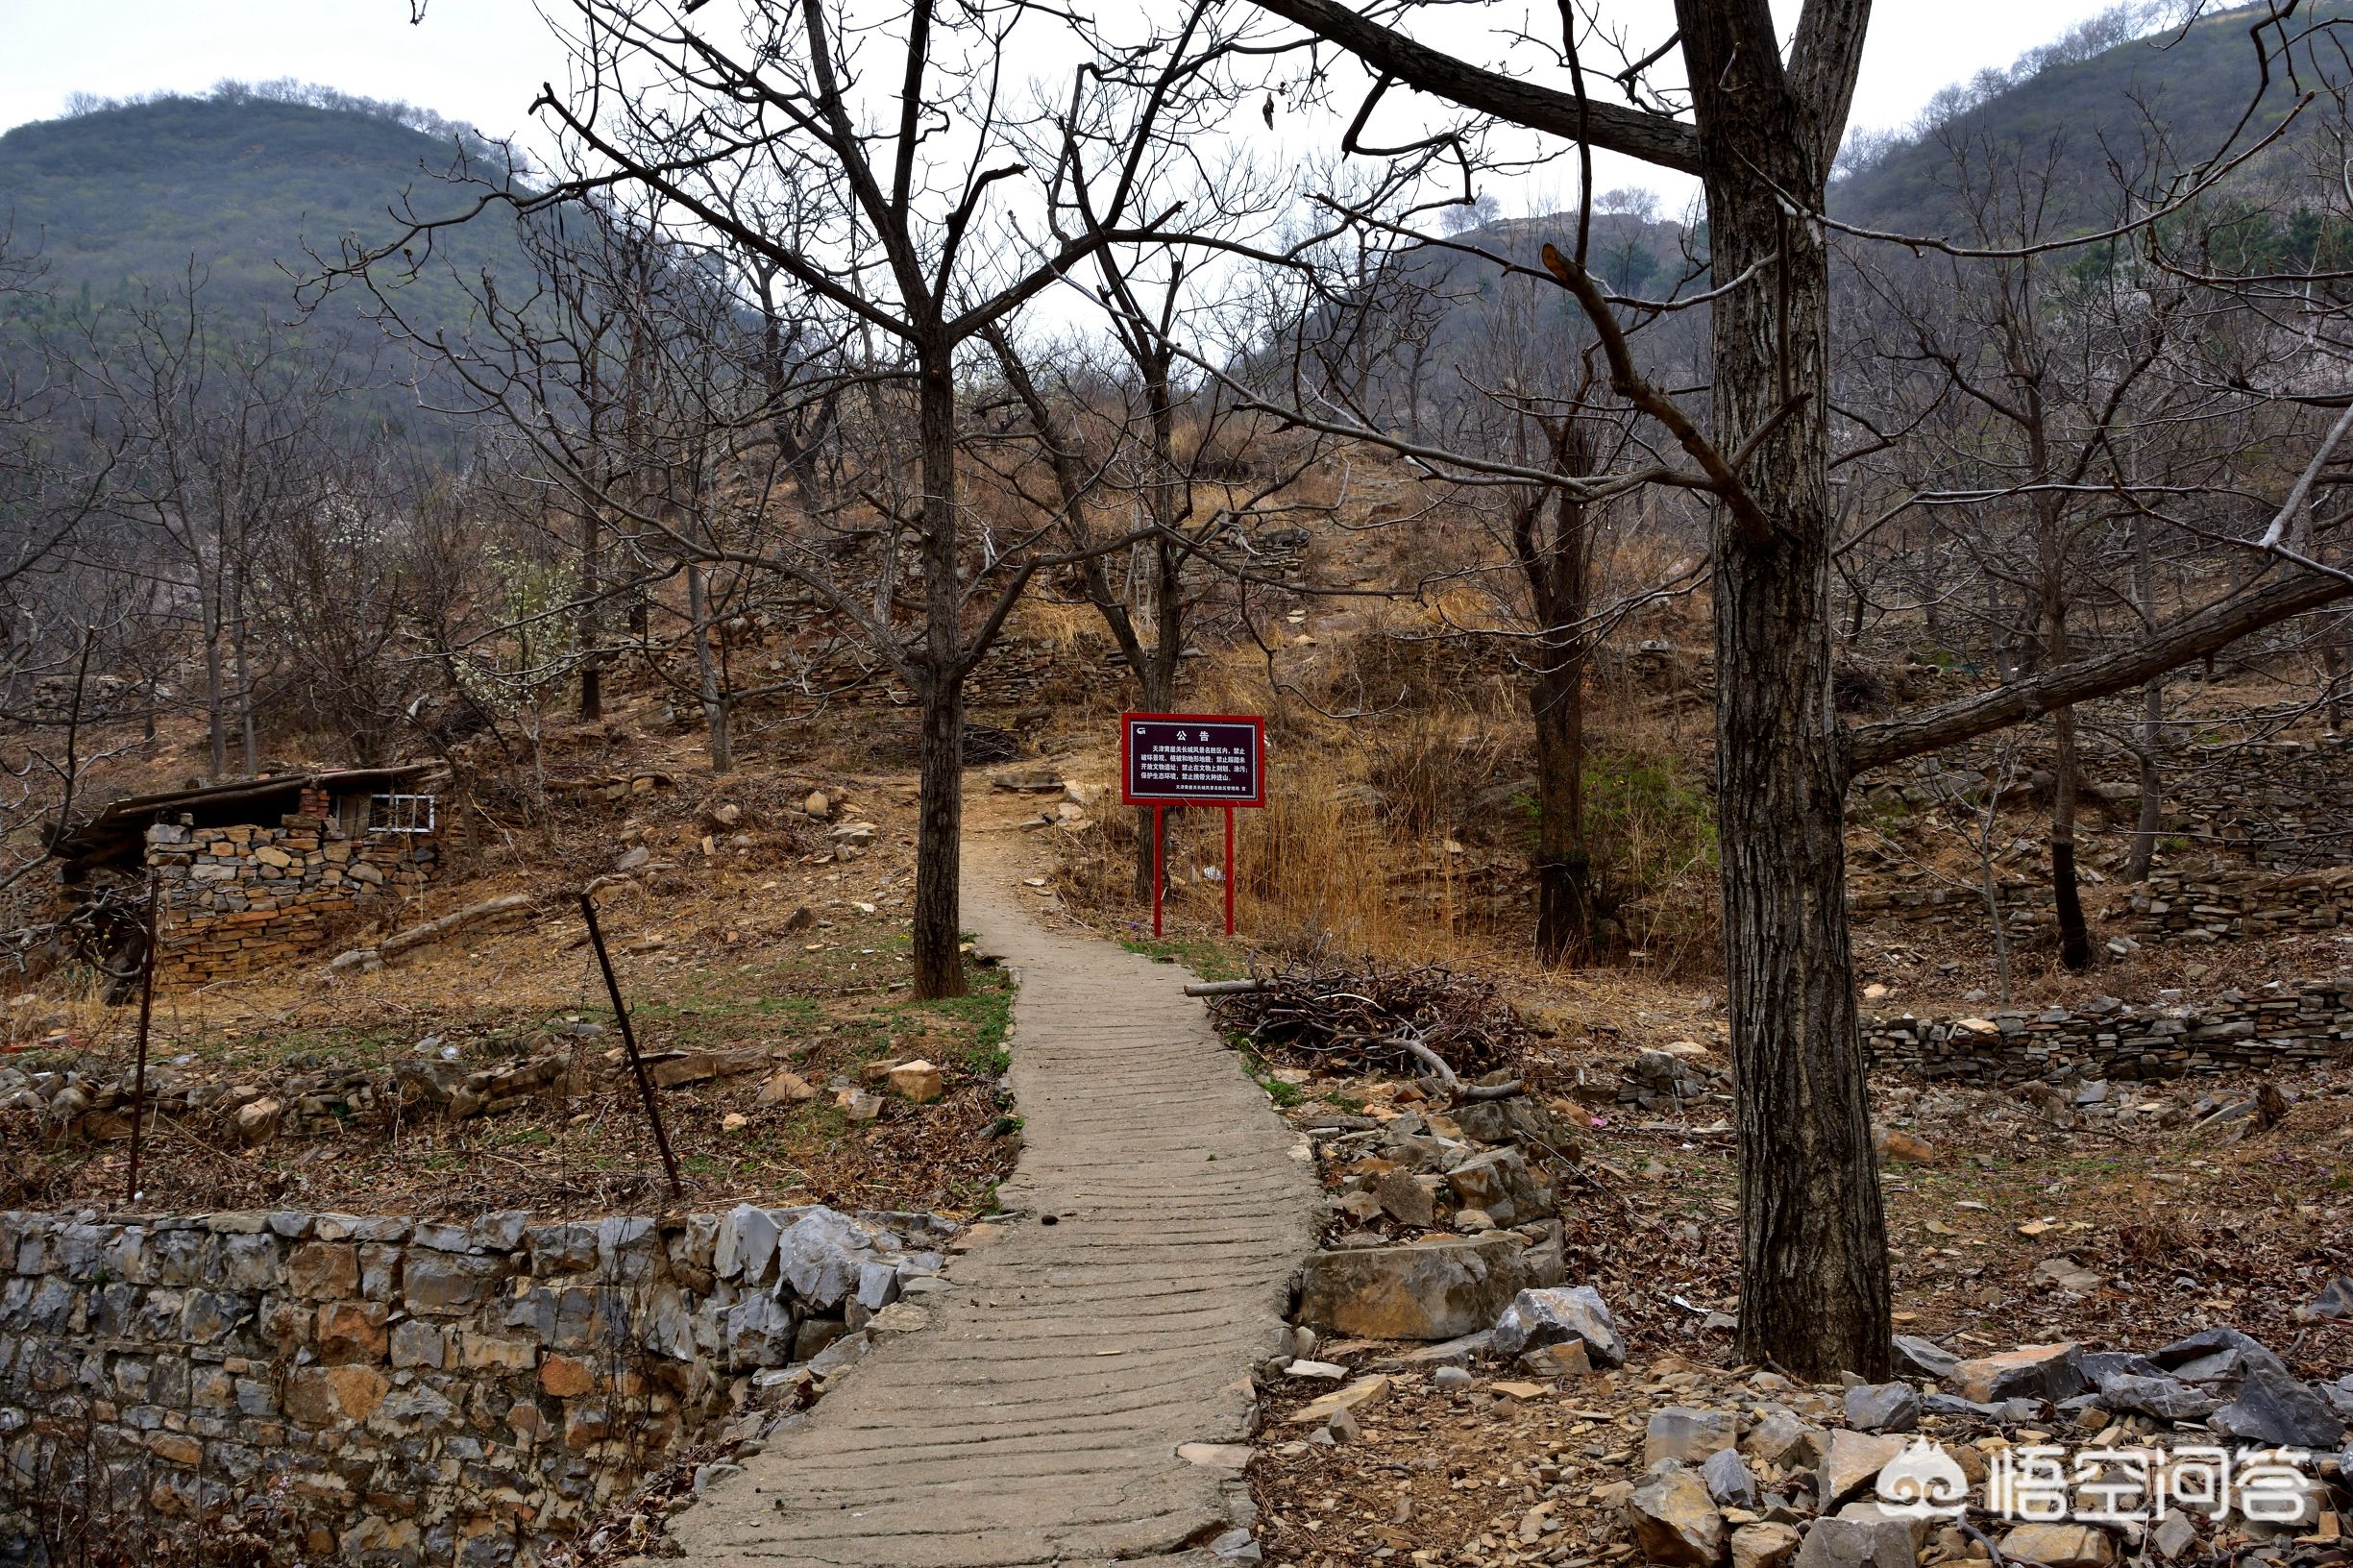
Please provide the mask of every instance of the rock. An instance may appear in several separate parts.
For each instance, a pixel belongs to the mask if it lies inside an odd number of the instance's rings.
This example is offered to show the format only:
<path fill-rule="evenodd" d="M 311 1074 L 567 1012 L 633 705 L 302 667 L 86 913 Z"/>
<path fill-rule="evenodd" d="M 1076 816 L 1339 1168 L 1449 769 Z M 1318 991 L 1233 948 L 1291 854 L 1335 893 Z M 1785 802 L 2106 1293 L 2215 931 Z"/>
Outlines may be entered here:
<path fill-rule="evenodd" d="M 2150 1353 L 2148 1358 L 2155 1365 L 2189 1382 L 2233 1379 L 2251 1366 L 2286 1373 L 2285 1363 L 2259 1341 L 2238 1330 L 2224 1326 L 2207 1329 Z M 2237 1360 L 2227 1360 L 2235 1352 Z"/>
<path fill-rule="evenodd" d="M 889 1082 L 895 1092 L 912 1103 L 926 1104 L 939 1100 L 944 1091 L 941 1069 L 926 1060 L 919 1059 L 892 1067 L 888 1074 Z"/>
<path fill-rule="evenodd" d="M 820 1091 L 797 1074 L 790 1070 L 779 1070 L 764 1083 L 754 1103 L 762 1107 L 803 1104 L 818 1098 Z"/>
<path fill-rule="evenodd" d="M 1873 1435 L 1842 1430 L 1831 1433 L 1828 1445 L 1819 1464 L 1820 1507 L 1826 1510 L 1850 1502 L 1872 1485 L 1881 1469 L 1904 1451 L 1906 1445 L 1900 1437 Z"/>
<path fill-rule="evenodd" d="M 1696 1465 L 1717 1453 L 1733 1449 L 1738 1437 L 1737 1419 L 1733 1411 L 1670 1407 L 1652 1413 L 1647 1424 L 1643 1451 L 1643 1464 L 1646 1469 L 1669 1458 Z"/>
<path fill-rule="evenodd" d="M 1754 1459 L 1788 1471 L 1815 1467 L 1827 1448 L 1829 1436 L 1821 1429 L 1807 1423 L 1789 1410 L 1777 1409 L 1769 1411 L 1750 1432 L 1741 1444 L 1742 1451 Z"/>
<path fill-rule="evenodd" d="M 2117 1560 L 2117 1546 L 2110 1536 L 2087 1525 L 2059 1523 L 2030 1523 L 2017 1526 L 2004 1533 L 1998 1542 L 2005 1557 L 2041 1563 L 2046 1568 L 2106 1568 Z"/>
<path fill-rule="evenodd" d="M 2119 1371 L 2098 1380 L 2099 1406 L 2112 1412 L 2145 1415 L 2169 1422 L 2201 1420 L 2215 1411 L 2221 1402 L 2202 1389 L 2170 1377 L 2139 1375 Z"/>
<path fill-rule="evenodd" d="M 2182 1510 L 2169 1511 L 2149 1531 L 2148 1540 L 2160 1555 L 2169 1559 L 2182 1557 L 2198 1544 L 2198 1534 L 2195 1527 Z"/>
<path fill-rule="evenodd" d="M 2213 1431 L 2248 1442 L 2311 1449 L 2332 1448 L 2344 1438 L 2345 1425 L 2319 1395 L 2287 1372 L 2260 1366 L 2249 1371 L 2239 1386 L 2236 1398 L 2205 1418 Z"/>
<path fill-rule="evenodd" d="M 1794 1568 L 1913 1568 L 1916 1556 L 1909 1530 L 1893 1521 L 1830 1517 L 1819 1519 L 1810 1527 L 1794 1560 Z"/>
<path fill-rule="evenodd" d="M 1493 1347 L 1501 1356 L 1515 1356 L 1524 1351 L 1576 1339 L 1582 1341 L 1592 1361 L 1601 1366 L 1614 1367 L 1624 1364 L 1624 1347 L 1606 1307 L 1597 1290 L 1588 1286 L 1522 1290 L 1495 1322 Z"/>
<path fill-rule="evenodd" d="M 810 817 L 821 819 L 830 817 L 833 809 L 833 801 L 824 791 L 812 791 L 802 801 L 802 811 Z"/>
<path fill-rule="evenodd" d="M 741 1132 L 749 1125 L 749 1117 L 740 1113 L 726 1113 L 722 1119 L 721 1129 L 723 1133 L 730 1133 Z"/>
<path fill-rule="evenodd" d="M 1678 1465 L 1638 1483 L 1626 1503 L 1626 1515 L 1644 1556 L 1651 1562 L 1695 1568 L 1712 1568 L 1725 1557 L 1728 1545 L 1726 1522 L 1698 1473 Z"/>
<path fill-rule="evenodd" d="M 866 1333 L 851 1333 L 835 1341 L 809 1361 L 808 1366 L 812 1375 L 821 1379 L 829 1379 L 860 1360 L 871 1346 L 871 1340 Z"/>
<path fill-rule="evenodd" d="M 1489 1327 L 1523 1285 L 1517 1240 L 1489 1235 L 1482 1237 L 1443 1237 L 1409 1245 L 1322 1251 L 1309 1257 L 1304 1272 L 1299 1321 L 1320 1333 L 1365 1338 L 1440 1340 L 1456 1338 Z"/>
<path fill-rule="evenodd" d="M 1175 1454 L 1185 1462 L 1207 1468 L 1230 1470 L 1238 1473 L 1246 1468 L 1255 1453 L 1250 1445 L 1202 1442 L 1179 1444 Z"/>
<path fill-rule="evenodd" d="M 1350 1369 L 1341 1363 L 1325 1362 L 1294 1358 L 1284 1369 L 1284 1374 L 1288 1377 L 1336 1383 L 1343 1382 L 1348 1376 Z"/>
<path fill-rule="evenodd" d="M 879 1097 L 867 1090 L 846 1089 L 837 1091 L 835 1104 L 852 1122 L 870 1122 L 879 1118 L 884 1104 Z"/>
<path fill-rule="evenodd" d="M 265 1142 L 277 1133 L 282 1111 L 282 1102 L 274 1098 L 265 1097 L 247 1103 L 236 1112 L 234 1119 L 235 1130 L 241 1142 L 249 1147 Z"/>
<path fill-rule="evenodd" d="M 1802 1539 L 1796 1530 L 1787 1525 L 1762 1522 L 1741 1526 L 1730 1536 L 1731 1568 L 1778 1568 L 1799 1551 Z"/>
<path fill-rule="evenodd" d="M 1736 1449 L 1728 1447 L 1709 1455 L 1702 1466 L 1702 1478 L 1713 1499 L 1721 1506 L 1753 1508 L 1758 1501 L 1758 1483 Z"/>
<path fill-rule="evenodd" d="M 1888 1129 L 1879 1137 L 1880 1151 L 1885 1158 L 1911 1164 L 1933 1164 L 1937 1158 L 1937 1149 L 1925 1139 L 1901 1130 Z"/>
<path fill-rule="evenodd" d="M 1327 1422 L 1337 1412 L 1352 1412 L 1374 1406 L 1385 1399 L 1391 1388 L 1389 1379 L 1381 1375 L 1370 1375 L 1357 1380 L 1319 1397 L 1290 1415 L 1287 1423 L 1297 1425 L 1319 1425 Z"/>
<path fill-rule="evenodd" d="M 1465 1162 L 1449 1172 L 1448 1179 L 1461 1207 L 1485 1213 L 1498 1228 L 1506 1228 L 1541 1217 L 1550 1208 L 1517 1149 L 1498 1148 Z"/>
<path fill-rule="evenodd" d="M 878 830 L 873 823 L 862 821 L 851 821 L 838 824 L 830 830 L 830 838 L 838 844 L 849 845 L 861 845 L 870 844 L 877 836 Z"/>
<path fill-rule="evenodd" d="M 618 857 L 615 863 L 615 870 L 625 873 L 640 869 L 651 859 L 651 851 L 648 846 L 640 845 L 627 850 Z"/>
<path fill-rule="evenodd" d="M 1369 1191 L 1380 1210 L 1401 1225 L 1416 1229 L 1428 1229 L 1435 1223 L 1435 1205 L 1433 1193 L 1408 1171 L 1392 1169 L 1376 1178 Z"/>
<path fill-rule="evenodd" d="M 1949 1376 L 1961 1359 L 1926 1338 L 1909 1335 L 1896 1335 L 1893 1344 L 1899 1360 L 1924 1376 L 1941 1381 Z"/>
<path fill-rule="evenodd" d="M 2040 1399 L 2013 1399 L 1990 1403 L 1964 1399 L 1954 1395 L 1940 1392 L 1924 1395 L 1923 1409 L 1931 1414 L 1971 1416 L 2004 1425 L 2013 1425 L 2037 1419 L 2042 1415 L 2046 1404 Z"/>
<path fill-rule="evenodd" d="M 1492 1332 L 1484 1330 L 1443 1342 L 1406 1352 L 1396 1359 L 1407 1367 L 1467 1367 L 1474 1359 L 1490 1350 Z"/>
<path fill-rule="evenodd" d="M 2295 1316 L 2304 1321 L 2353 1321 L 2353 1276 L 2341 1276 L 2330 1283 L 2312 1302 L 2297 1310 Z"/>
<path fill-rule="evenodd" d="M 1442 1366 L 1431 1375 L 1434 1386 L 1442 1390 L 1457 1391 L 1473 1386 L 1476 1381 L 1473 1375 L 1466 1368 L 1458 1366 Z"/>
<path fill-rule="evenodd" d="M 1587 1347 L 1581 1340 L 1569 1340 L 1524 1353 L 1518 1360 L 1518 1365 L 1540 1376 L 1563 1378 L 1581 1378 L 1590 1376 L 1594 1370 Z"/>
<path fill-rule="evenodd" d="M 1848 1426 L 1864 1433 L 1908 1433 L 1917 1429 L 1922 1405 L 1918 1391 L 1908 1384 L 1897 1382 L 1877 1384 L 1862 1384 L 1846 1390 L 1844 1408 Z"/>
<path fill-rule="evenodd" d="M 2081 1368 L 2079 1347 L 2071 1341 L 2046 1345 L 2028 1345 L 1994 1356 L 1959 1362 L 1947 1380 L 1961 1397 L 1983 1404 L 2017 1397 L 2039 1398 L 2055 1403 L 2083 1390 L 2085 1382 Z"/>
<path fill-rule="evenodd" d="M 2105 1287 L 2108 1282 L 2103 1276 L 2083 1266 L 2073 1257 L 2061 1256 L 2041 1261 L 2032 1271 L 2031 1278 L 2037 1283 L 2047 1283 L 2065 1292 L 2081 1295 Z"/>

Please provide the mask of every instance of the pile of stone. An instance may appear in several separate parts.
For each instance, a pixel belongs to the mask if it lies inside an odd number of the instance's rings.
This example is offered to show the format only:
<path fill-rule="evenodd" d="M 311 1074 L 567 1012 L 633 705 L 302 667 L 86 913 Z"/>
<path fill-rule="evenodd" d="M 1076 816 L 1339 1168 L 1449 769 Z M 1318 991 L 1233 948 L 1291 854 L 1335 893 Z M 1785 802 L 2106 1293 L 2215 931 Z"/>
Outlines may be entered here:
<path fill-rule="evenodd" d="M 1989 1539 L 2006 1559 L 2060 1568 L 2103 1568 L 2145 1552 L 2174 1561 L 2264 1539 L 2330 1531 L 2351 1455 L 2340 1458 L 2353 1408 L 2353 1376 L 2318 1385 L 2298 1381 L 2270 1350 L 2235 1330 L 2218 1327 L 2145 1354 L 2085 1351 L 2073 1343 L 2036 1345 L 1965 1360 L 1926 1339 L 1898 1338 L 1897 1353 L 1917 1380 L 1809 1387 L 1769 1371 L 1752 1374 L 1736 1408 L 1668 1407 L 1650 1415 L 1639 1480 L 1606 1486 L 1647 1559 L 1684 1568 L 1768 1568 L 1786 1561 L 1802 1568 L 1989 1562 Z M 2107 1454 L 2199 1447 L 2302 1450 L 2313 1458 L 2281 1520 L 2219 1517 L 2115 1494 L 2117 1514 L 2146 1509 L 2145 1520 L 2007 1518 L 1991 1509 L 1986 1478 L 2023 1447 L 2054 1445 Z M 2067 1497 L 2087 1481 L 2118 1481 L 2131 1472 L 2078 1477 L 2068 1464 Z M 1508 1349 L 1500 1329 L 1490 1348 Z"/>
<path fill-rule="evenodd" d="M 1729 1103 L 1731 1087 L 1729 1065 L 1724 1058 L 1699 1042 L 1685 1041 L 1641 1050 L 1622 1075 L 1615 1101 L 1648 1111 L 1673 1112 L 1686 1110 L 1704 1100 Z"/>
<path fill-rule="evenodd" d="M 1389 1094 L 1385 1119 L 1338 1114 L 1313 1114 L 1303 1121 L 1332 1188 L 1338 1232 L 1305 1266 L 1297 1322 L 1311 1331 L 1365 1338 L 1444 1340 L 1487 1328 L 1522 1289 L 1557 1284 L 1564 1274 L 1555 1187 L 1544 1171 L 1545 1160 L 1576 1157 L 1574 1132 L 1542 1104 L 1527 1096 L 1467 1101 L 1445 1113 L 1414 1086 L 1383 1086 Z"/>
<path fill-rule="evenodd" d="M 718 1435 L 753 1439 L 857 1360 L 878 1336 L 920 1327 L 955 1226 L 935 1215 L 743 1205 L 723 1214 L 542 1222 L 516 1212 L 449 1225 L 380 1216 L 277 1212 L 153 1218 L 0 1213 L 0 1555 L 55 1466 L 99 1456 L 116 1487 L 169 1515 L 198 1521 L 247 1497 L 274 1492 L 297 1512 L 317 1554 L 375 1562 L 524 1563 L 598 1514 L 679 1447 Z"/>
<path fill-rule="evenodd" d="M 2132 930 L 2140 939 L 2207 942 L 2257 939 L 2289 932 L 2330 930 L 2353 921 L 2353 866 L 2280 877 L 2254 870 L 2203 875 L 2159 872 L 2131 894 Z"/>
<path fill-rule="evenodd" d="M 1934 1019 L 1906 1016 L 1863 1019 L 1864 1040 L 1874 1066 L 1929 1077 L 1998 1083 L 2080 1079 L 2153 1080 L 2236 1069 L 2271 1070 L 2353 1056 L 2353 979 L 2339 977 L 2272 983 L 2252 994 L 2233 991 L 2193 1005 L 2170 999 L 2145 1008 L 2103 997 L 2074 1009 L 2005 1010 L 1984 1017 Z"/>
<path fill-rule="evenodd" d="M 225 1082 L 197 1076 L 176 1061 L 151 1064 L 145 1088 L 152 1114 L 205 1128 L 251 1147 L 280 1136 L 326 1135 L 355 1126 L 379 1127 L 429 1119 L 465 1120 L 514 1112 L 545 1097 L 577 1098 L 611 1085 L 628 1071 L 619 1047 L 590 1055 L 568 1049 L 541 1052 L 492 1066 L 469 1067 L 430 1037 L 420 1044 L 420 1059 L 386 1066 L 285 1067 L 273 1074 Z M 0 1110 L 39 1113 L 53 1137 L 110 1142 L 129 1137 L 134 1086 L 130 1073 L 97 1079 L 70 1068 L 37 1071 L 0 1066 Z M 768 1049 L 650 1051 L 644 1058 L 655 1088 L 668 1089 L 775 1071 L 774 1056 Z M 569 1025 L 581 1039 L 602 1034 L 601 1025 L 584 1021 Z"/>

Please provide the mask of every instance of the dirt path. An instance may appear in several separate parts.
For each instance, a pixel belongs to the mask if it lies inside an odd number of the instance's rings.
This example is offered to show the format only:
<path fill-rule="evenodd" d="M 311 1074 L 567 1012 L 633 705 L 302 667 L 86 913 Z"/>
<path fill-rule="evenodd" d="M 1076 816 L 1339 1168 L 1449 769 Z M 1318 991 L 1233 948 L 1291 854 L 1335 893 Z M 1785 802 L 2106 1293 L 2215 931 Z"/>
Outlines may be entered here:
<path fill-rule="evenodd" d="M 1010 1072 L 1026 1142 L 1000 1236 L 953 1262 L 948 1291 L 919 1298 L 931 1327 L 885 1340 L 802 1420 L 675 1522 L 675 1535 L 699 1568 L 782 1564 L 951 1568 L 1149 1560 L 1167 1568 L 1217 1561 L 1199 1548 L 1230 1529 L 1247 1499 L 1236 1470 L 1179 1458 L 1179 1445 L 1238 1443 L 1248 1434 L 1251 1362 L 1274 1349 L 1288 1274 L 1311 1245 L 1315 1185 L 1289 1134 L 1179 988 L 1184 974 L 1087 936 L 1049 931 L 1022 901 L 1006 849 L 968 834 L 965 919 L 1019 975 Z"/>

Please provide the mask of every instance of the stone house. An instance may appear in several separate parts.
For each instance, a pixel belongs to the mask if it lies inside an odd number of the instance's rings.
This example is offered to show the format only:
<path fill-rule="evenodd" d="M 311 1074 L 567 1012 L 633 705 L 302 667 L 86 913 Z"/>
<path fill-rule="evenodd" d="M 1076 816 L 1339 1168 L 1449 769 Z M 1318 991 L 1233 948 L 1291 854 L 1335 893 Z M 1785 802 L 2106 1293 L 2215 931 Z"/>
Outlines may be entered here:
<path fill-rule="evenodd" d="M 287 774 L 112 801 L 55 846 L 65 898 L 85 912 L 107 968 L 118 977 L 136 972 L 138 890 L 151 872 L 162 897 L 157 972 L 158 987 L 200 984 L 248 973 L 314 951 L 336 938 L 347 918 L 390 913 L 441 873 L 447 831 L 431 764 Z"/>

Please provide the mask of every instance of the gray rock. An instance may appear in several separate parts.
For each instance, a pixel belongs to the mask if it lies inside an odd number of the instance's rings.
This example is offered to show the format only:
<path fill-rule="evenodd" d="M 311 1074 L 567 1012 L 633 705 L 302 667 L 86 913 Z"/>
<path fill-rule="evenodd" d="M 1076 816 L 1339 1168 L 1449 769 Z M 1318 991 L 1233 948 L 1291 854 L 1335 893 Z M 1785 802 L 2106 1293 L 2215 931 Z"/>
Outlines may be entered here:
<path fill-rule="evenodd" d="M 2221 1402 L 2208 1391 L 2171 1377 L 2140 1375 L 2119 1371 L 2099 1380 L 2097 1399 L 2101 1407 L 2115 1412 L 2146 1415 L 2169 1422 L 2202 1420 L 2217 1409 Z"/>
<path fill-rule="evenodd" d="M 1433 1385 L 1438 1389 L 1452 1391 L 1472 1387 L 1476 1380 L 1465 1367 L 1451 1365 L 1441 1365 L 1432 1376 Z"/>
<path fill-rule="evenodd" d="M 794 1342 L 794 1321 L 789 1310 L 770 1296 L 757 1294 L 738 1304 L 724 1314 L 724 1337 L 730 1361 L 737 1370 L 779 1366 L 791 1360 Z"/>
<path fill-rule="evenodd" d="M 1893 1343 L 1899 1361 L 1924 1376 L 1942 1381 L 1958 1363 L 1961 1359 L 1926 1338 L 1911 1335 L 1896 1335 Z"/>
<path fill-rule="evenodd" d="M 714 1271 L 721 1279 L 741 1280 L 753 1286 L 764 1283 L 775 1250 L 779 1228 L 771 1212 L 754 1205 L 742 1203 L 723 1217 L 718 1231 L 713 1264 Z"/>
<path fill-rule="evenodd" d="M 1923 1396 L 1923 1407 L 1926 1413 L 1975 1417 L 2004 1425 L 2013 1425 L 2040 1419 L 2045 1403 L 2039 1399 L 2020 1398 L 1990 1402 L 1969 1400 L 1955 1395 L 1939 1392 Z"/>
<path fill-rule="evenodd" d="M 2234 1400 L 2206 1418 L 2212 1430 L 2243 1441 L 2315 1449 L 2335 1447 L 2345 1435 L 2345 1424 L 2319 1395 L 2286 1372 L 2259 1366 L 2245 1374 Z"/>
<path fill-rule="evenodd" d="M 1741 1442 L 1742 1451 L 1752 1458 L 1785 1470 L 1807 1469 L 1818 1463 L 1829 1441 L 1827 1434 L 1783 1408 L 1767 1411 Z"/>
<path fill-rule="evenodd" d="M 2187 1381 L 2229 1381 L 2250 1368 L 2259 1367 L 2285 1373 L 2287 1369 L 2279 1358 L 2251 1336 L 2228 1326 L 2206 1329 L 2150 1354 L 2148 1359 L 2160 1368 Z M 2227 1359 L 2231 1352 L 2237 1352 L 2237 1360 Z"/>
<path fill-rule="evenodd" d="M 1639 1548 L 1650 1562 L 1688 1568 L 1713 1568 L 1726 1556 L 1728 1539 L 1726 1522 L 1699 1473 L 1677 1464 L 1639 1483 L 1628 1500 L 1626 1513 Z"/>
<path fill-rule="evenodd" d="M 1817 1520 L 1806 1532 L 1794 1561 L 1796 1568 L 1913 1568 L 1916 1559 L 1909 1529 L 1894 1521 L 1830 1517 Z"/>
<path fill-rule="evenodd" d="M 1595 1365 L 1612 1367 L 1624 1364 L 1624 1347 L 1605 1305 L 1595 1287 L 1582 1286 L 1521 1291 L 1496 1321 L 1492 1345 L 1497 1354 L 1512 1358 L 1527 1350 L 1575 1339 L 1581 1340 Z"/>
<path fill-rule="evenodd" d="M 1736 1449 L 1727 1447 L 1709 1456 L 1702 1467 L 1702 1478 L 1712 1498 L 1721 1506 L 1754 1509 L 1758 1500 L 1757 1482 Z"/>
<path fill-rule="evenodd" d="M 2316 1385 L 2316 1391 L 2334 1410 L 2353 1422 L 2353 1375 L 2348 1375 L 2333 1383 Z M 2353 1475 L 2353 1463 L 2348 1463 L 2348 1473 Z"/>
<path fill-rule="evenodd" d="M 1881 1469 L 1906 1448 L 1900 1436 L 1871 1435 L 1841 1430 L 1832 1433 L 1826 1452 L 1818 1466 L 1820 1507 L 1827 1510 L 1851 1500 L 1872 1486 Z"/>
<path fill-rule="evenodd" d="M 2353 1321 L 2353 1276 L 2340 1276 L 2324 1287 L 2315 1300 L 2298 1310 L 2297 1315 L 2308 1321 Z"/>
<path fill-rule="evenodd" d="M 2159 1554 L 2170 1560 L 2182 1557 L 2198 1544 L 2197 1530 L 2184 1511 L 2172 1510 L 2150 1530 L 2148 1539 Z"/>
<path fill-rule="evenodd" d="M 2082 1391 L 2087 1386 L 2081 1367 L 2079 1347 L 2071 1341 L 2054 1344 L 2022 1346 L 2015 1350 L 1957 1363 L 1949 1379 L 1954 1392 L 1967 1399 L 1989 1403 L 2014 1398 L 2039 1398 L 2055 1402 Z"/>
<path fill-rule="evenodd" d="M 2145 1356 L 2129 1352 L 2085 1352 L 2079 1360 L 2085 1377 L 2096 1386 L 2112 1375 L 2120 1372 L 2144 1377 L 2162 1375 L 2164 1370 Z"/>
<path fill-rule="evenodd" d="M 870 1347 L 870 1340 L 865 1333 L 855 1333 L 846 1335 L 830 1345 L 808 1363 L 811 1373 L 820 1378 L 829 1378 L 852 1365 L 864 1356 Z"/>
<path fill-rule="evenodd" d="M 1525 1286 L 1518 1239 L 1498 1234 L 1475 1237 L 1440 1237 L 1409 1245 L 1360 1247 L 1320 1252 L 1309 1257 L 1304 1272 L 1299 1321 L 1320 1333 L 1365 1338 L 1448 1340 L 1487 1329 Z"/>
<path fill-rule="evenodd" d="M 1921 1411 L 1921 1397 L 1910 1384 L 1897 1383 L 1859 1385 L 1846 1390 L 1844 1407 L 1847 1424 L 1855 1430 L 1868 1433 L 1916 1431 Z"/>
<path fill-rule="evenodd" d="M 1448 1179 L 1461 1206 L 1486 1212 L 1499 1227 L 1508 1227 L 1537 1218 L 1550 1211 L 1550 1206 L 1517 1149 L 1499 1148 L 1465 1162 L 1449 1172 Z"/>
<path fill-rule="evenodd" d="M 1738 1439 L 1737 1417 L 1733 1411 L 1670 1407 L 1655 1411 L 1648 1418 L 1642 1458 L 1646 1470 L 1663 1459 L 1672 1459 L 1697 1465 L 1717 1453 L 1732 1450 Z"/>
<path fill-rule="evenodd" d="M 776 1237 L 780 1282 L 802 1301 L 821 1310 L 834 1310 L 858 1287 L 864 1264 L 870 1261 L 870 1237 L 846 1216 L 827 1208 L 812 1209 Z"/>

